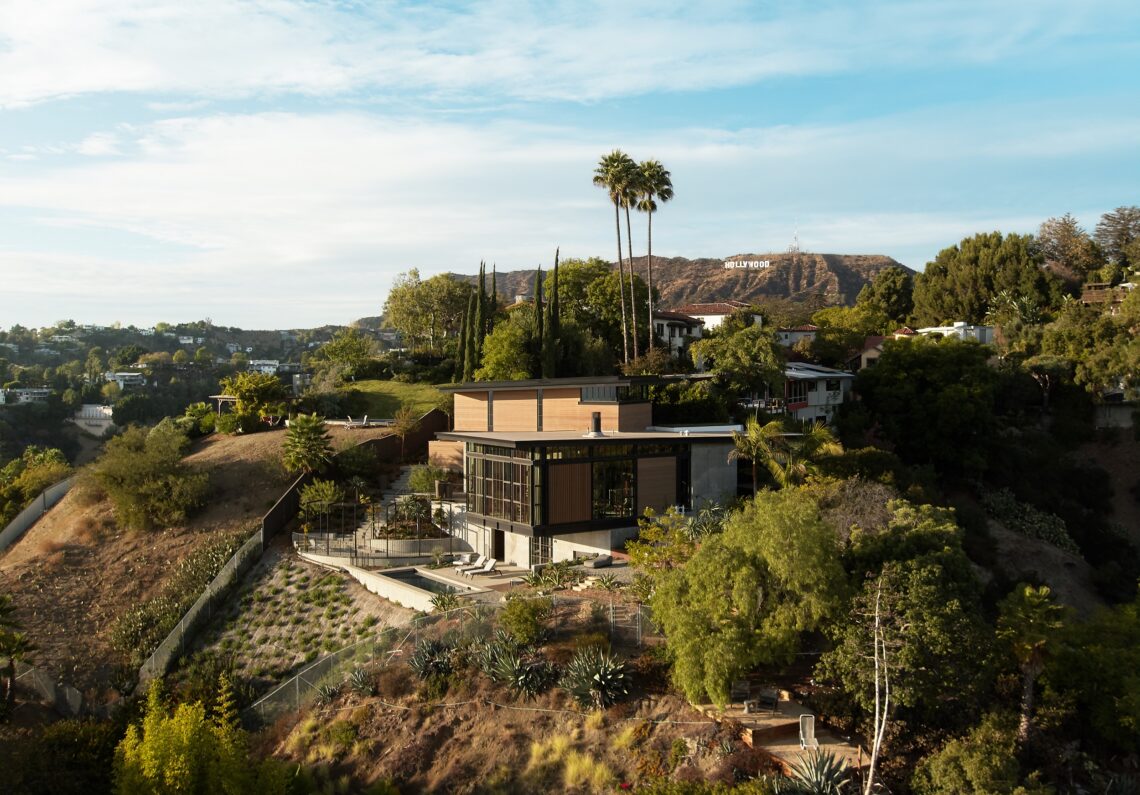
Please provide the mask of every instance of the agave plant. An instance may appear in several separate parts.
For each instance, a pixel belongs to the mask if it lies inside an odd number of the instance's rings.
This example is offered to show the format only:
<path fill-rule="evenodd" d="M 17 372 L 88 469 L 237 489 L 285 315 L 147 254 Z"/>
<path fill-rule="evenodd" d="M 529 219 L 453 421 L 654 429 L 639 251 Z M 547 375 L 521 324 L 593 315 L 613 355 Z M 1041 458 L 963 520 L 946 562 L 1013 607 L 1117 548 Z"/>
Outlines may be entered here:
<path fill-rule="evenodd" d="M 444 613 L 458 608 L 462 605 L 462 601 L 458 595 L 451 592 L 435 594 L 431 599 L 433 611 L 439 613 Z"/>
<path fill-rule="evenodd" d="M 485 640 L 479 644 L 474 653 L 474 657 L 476 664 L 483 673 L 495 680 L 500 669 L 500 660 L 505 657 L 519 652 L 522 647 L 514 637 L 502 629 L 498 629 L 491 638 Z"/>
<path fill-rule="evenodd" d="M 364 696 L 370 696 L 375 694 L 375 687 L 373 682 L 367 671 L 363 669 L 357 668 L 350 673 L 347 682 L 349 687 L 355 692 Z"/>
<path fill-rule="evenodd" d="M 556 673 L 552 665 L 545 660 L 532 658 L 517 649 L 505 649 L 498 655 L 493 667 L 493 678 L 507 685 L 517 694 L 529 698 L 533 698 L 545 691 L 556 678 Z"/>
<path fill-rule="evenodd" d="M 611 573 L 607 573 L 600 576 L 597 581 L 597 587 L 603 590 L 610 591 L 614 591 L 621 588 L 621 584 L 615 574 Z"/>
<path fill-rule="evenodd" d="M 331 683 L 322 685 L 317 688 L 316 701 L 318 705 L 324 706 L 333 702 L 338 696 L 340 692 L 340 685 Z"/>
<path fill-rule="evenodd" d="M 840 795 L 845 792 L 849 782 L 850 770 L 846 762 L 831 752 L 812 749 L 790 766 L 790 777 L 778 779 L 774 782 L 774 788 L 777 795 Z"/>
<path fill-rule="evenodd" d="M 628 679 L 624 663 L 600 647 L 590 646 L 579 650 L 569 662 L 562 677 L 561 685 L 581 706 L 601 709 L 609 706 L 628 694 Z"/>
<path fill-rule="evenodd" d="M 415 650 L 409 659 L 409 665 L 418 677 L 425 680 L 434 676 L 448 676 L 452 671 L 452 647 L 442 641 L 429 639 L 423 639 L 417 645 Z"/>

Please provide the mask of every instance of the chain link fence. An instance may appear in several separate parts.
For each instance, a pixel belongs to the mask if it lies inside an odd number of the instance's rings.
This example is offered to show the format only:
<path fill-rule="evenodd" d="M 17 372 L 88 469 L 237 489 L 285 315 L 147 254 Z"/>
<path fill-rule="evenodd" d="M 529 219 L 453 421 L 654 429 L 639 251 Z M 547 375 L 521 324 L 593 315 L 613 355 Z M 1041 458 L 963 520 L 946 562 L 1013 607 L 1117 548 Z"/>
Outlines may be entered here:
<path fill-rule="evenodd" d="M 248 722 L 267 726 L 283 715 L 300 709 L 314 702 L 326 688 L 338 688 L 345 685 L 354 670 L 380 668 L 408 658 L 422 639 L 451 635 L 460 640 L 472 640 L 488 636 L 493 629 L 495 617 L 506 601 L 472 603 L 450 611 L 419 616 L 406 625 L 385 628 L 372 637 L 357 642 L 317 660 L 252 704 L 243 714 Z M 574 622 L 591 621 L 608 630 L 612 645 L 633 649 L 658 641 L 662 638 L 653 627 L 648 606 L 639 603 L 629 604 L 615 599 L 609 604 L 593 599 L 558 592 L 547 596 L 537 595 L 515 596 L 524 599 L 550 599 L 552 610 L 547 622 L 560 628 Z"/>
<path fill-rule="evenodd" d="M 207 586 L 197 600 L 187 611 L 175 627 L 140 667 L 137 691 L 141 691 L 151 679 L 165 675 L 175 660 L 185 653 L 196 634 L 224 604 L 230 589 L 260 558 L 263 552 L 262 529 L 258 528 L 234 554 Z"/>

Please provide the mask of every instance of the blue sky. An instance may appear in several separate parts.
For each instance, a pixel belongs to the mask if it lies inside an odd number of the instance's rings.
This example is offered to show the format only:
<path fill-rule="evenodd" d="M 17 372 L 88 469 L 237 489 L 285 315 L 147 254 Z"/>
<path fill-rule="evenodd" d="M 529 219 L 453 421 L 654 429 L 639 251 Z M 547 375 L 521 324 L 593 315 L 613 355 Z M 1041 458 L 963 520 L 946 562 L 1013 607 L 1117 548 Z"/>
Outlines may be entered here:
<path fill-rule="evenodd" d="M 677 195 L 654 219 L 654 254 L 695 257 L 783 251 L 797 232 L 804 250 L 887 254 L 918 270 L 942 248 L 979 231 L 1032 232 L 1043 219 L 1072 211 L 1090 230 L 1101 213 L 1140 198 L 1140 5 L 1134 2 L 584 3 L 175 2 L 0 0 L 0 324 L 46 325 L 60 319 L 141 325 L 203 318 L 245 328 L 305 327 L 378 314 L 394 275 L 416 266 L 424 276 L 448 270 L 474 272 L 481 258 L 508 270 L 550 263 L 556 245 L 567 256 L 612 255 L 612 207 L 589 179 L 598 157 L 614 148 L 666 164 Z M 644 247 L 644 234 L 634 228 L 635 251 Z"/>

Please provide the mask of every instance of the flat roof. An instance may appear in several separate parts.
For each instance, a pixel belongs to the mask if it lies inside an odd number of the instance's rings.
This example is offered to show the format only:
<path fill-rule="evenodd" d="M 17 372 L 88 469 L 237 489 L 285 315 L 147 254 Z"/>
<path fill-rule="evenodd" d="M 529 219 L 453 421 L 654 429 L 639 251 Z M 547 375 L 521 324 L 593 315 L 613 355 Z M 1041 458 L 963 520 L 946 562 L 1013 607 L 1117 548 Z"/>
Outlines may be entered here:
<path fill-rule="evenodd" d="M 613 376 L 604 376 L 532 379 L 509 381 L 479 381 L 439 386 L 438 389 L 445 392 L 457 392 L 499 390 L 520 390 L 546 387 L 623 386 L 634 384 L 651 384 L 660 382 L 660 377 L 652 375 L 638 376 Z"/>
<path fill-rule="evenodd" d="M 664 443 L 731 442 L 733 438 L 731 431 L 699 432 L 684 433 L 657 431 L 625 432 L 606 432 L 601 436 L 591 436 L 581 431 L 501 432 L 489 431 L 449 431 L 436 433 L 437 439 L 470 442 L 480 442 L 511 447 L 519 445 L 570 443 L 623 443 L 643 441 Z"/>

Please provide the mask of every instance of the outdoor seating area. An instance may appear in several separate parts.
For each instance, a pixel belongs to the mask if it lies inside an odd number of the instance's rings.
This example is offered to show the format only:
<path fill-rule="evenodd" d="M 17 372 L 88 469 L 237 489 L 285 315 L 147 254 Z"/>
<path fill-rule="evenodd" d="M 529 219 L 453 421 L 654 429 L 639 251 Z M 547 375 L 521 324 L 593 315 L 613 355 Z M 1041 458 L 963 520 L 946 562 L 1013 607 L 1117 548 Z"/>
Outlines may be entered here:
<path fill-rule="evenodd" d="M 731 720 L 742 725 L 741 738 L 749 747 L 760 747 L 777 758 L 786 766 L 792 764 L 810 750 L 828 751 L 854 767 L 861 767 L 867 763 L 869 756 L 857 742 L 817 726 L 814 713 L 791 697 L 791 693 L 772 687 L 755 687 L 745 679 L 732 682 L 730 690 L 731 702 L 723 708 L 710 704 L 697 705 L 701 712 L 718 721 Z"/>

